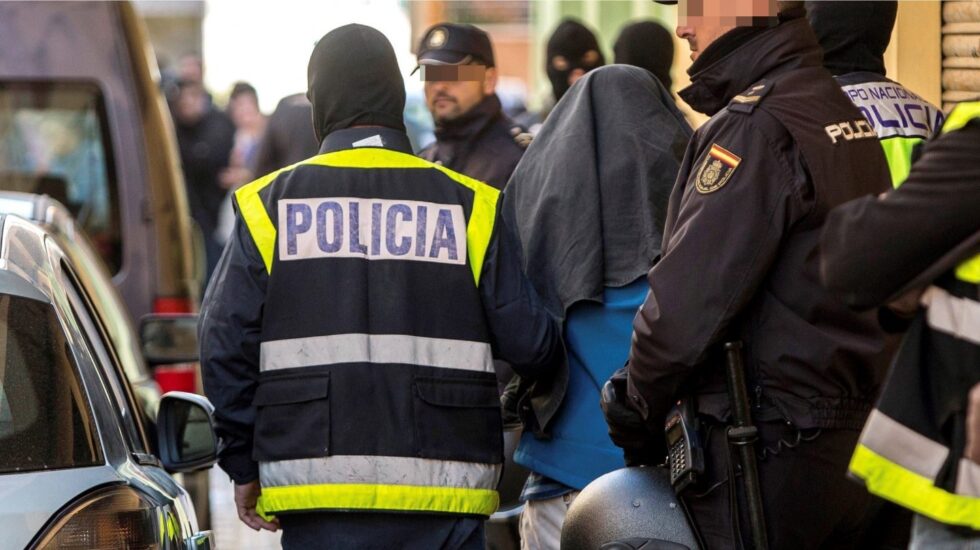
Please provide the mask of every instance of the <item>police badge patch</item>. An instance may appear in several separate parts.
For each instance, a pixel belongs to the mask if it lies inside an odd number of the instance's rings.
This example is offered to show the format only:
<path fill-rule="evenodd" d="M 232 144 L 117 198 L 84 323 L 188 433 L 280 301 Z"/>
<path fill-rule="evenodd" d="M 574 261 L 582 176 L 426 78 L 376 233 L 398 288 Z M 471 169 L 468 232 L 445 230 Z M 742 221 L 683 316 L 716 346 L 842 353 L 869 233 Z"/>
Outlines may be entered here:
<path fill-rule="evenodd" d="M 713 144 L 697 173 L 695 181 L 696 190 L 702 194 L 709 194 L 722 188 L 730 179 L 740 162 L 741 158 L 716 144 Z"/>

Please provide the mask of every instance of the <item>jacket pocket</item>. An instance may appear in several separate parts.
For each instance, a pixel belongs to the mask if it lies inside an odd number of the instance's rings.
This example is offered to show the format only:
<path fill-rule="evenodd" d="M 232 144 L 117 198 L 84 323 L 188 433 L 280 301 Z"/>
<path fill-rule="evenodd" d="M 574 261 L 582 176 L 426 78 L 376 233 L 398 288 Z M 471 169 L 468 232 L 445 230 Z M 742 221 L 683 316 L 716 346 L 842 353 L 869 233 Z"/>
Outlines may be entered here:
<path fill-rule="evenodd" d="M 315 375 L 272 376 L 261 379 L 252 403 L 257 407 L 252 456 L 255 461 L 270 461 L 320 457 L 329 455 L 329 375 L 320 373 Z"/>
<path fill-rule="evenodd" d="M 414 378 L 416 437 L 419 455 L 424 458 L 498 464 L 503 461 L 503 432 L 500 409 L 500 402 L 495 378 L 480 379 L 449 377 L 428 377 L 418 376 Z"/>

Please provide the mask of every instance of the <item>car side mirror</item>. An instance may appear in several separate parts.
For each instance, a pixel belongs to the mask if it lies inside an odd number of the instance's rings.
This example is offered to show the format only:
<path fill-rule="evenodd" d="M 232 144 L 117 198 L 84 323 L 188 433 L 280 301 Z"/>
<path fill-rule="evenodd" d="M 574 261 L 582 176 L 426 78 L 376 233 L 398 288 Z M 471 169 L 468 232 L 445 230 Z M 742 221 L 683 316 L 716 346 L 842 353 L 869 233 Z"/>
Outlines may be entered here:
<path fill-rule="evenodd" d="M 176 391 L 165 394 L 161 399 L 157 420 L 159 457 L 165 469 L 170 472 L 188 473 L 211 467 L 217 461 L 217 438 L 213 425 L 213 417 L 214 407 L 205 397 L 189 393 Z"/>
<path fill-rule="evenodd" d="M 145 316 L 141 319 L 139 332 L 142 352 L 147 363 L 152 366 L 165 364 L 186 363 L 192 363 L 198 361 L 199 354 L 197 332 L 198 314 L 152 314 Z"/>

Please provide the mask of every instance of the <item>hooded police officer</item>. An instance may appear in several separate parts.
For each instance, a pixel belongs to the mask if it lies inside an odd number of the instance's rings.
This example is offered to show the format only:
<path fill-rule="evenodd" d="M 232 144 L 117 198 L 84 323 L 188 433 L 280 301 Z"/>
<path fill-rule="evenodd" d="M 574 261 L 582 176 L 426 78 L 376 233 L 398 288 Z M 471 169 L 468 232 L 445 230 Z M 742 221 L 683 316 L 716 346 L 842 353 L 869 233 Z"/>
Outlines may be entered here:
<path fill-rule="evenodd" d="M 496 487 L 502 463 L 501 418 L 491 350 L 526 375 L 563 358 L 558 327 L 538 303 L 520 269 L 516 242 L 497 215 L 498 189 L 413 156 L 402 120 L 405 92 L 392 47 L 380 31 L 361 25 L 346 25 L 323 36 L 311 55 L 307 81 L 320 154 L 243 186 L 235 194 L 236 226 L 205 297 L 200 329 L 205 392 L 215 405 L 216 429 L 222 442 L 219 463 L 236 484 L 235 498 L 241 520 L 254 529 L 283 529 L 283 548 L 384 548 L 483 548 L 483 520 L 498 508 Z"/>
<path fill-rule="evenodd" d="M 696 131 L 687 150 L 669 205 L 661 259 L 649 272 L 650 291 L 634 322 L 634 334 L 626 375 L 613 380 L 640 422 L 623 416 L 623 409 L 606 405 L 612 437 L 637 460 L 659 464 L 665 455 L 663 431 L 667 411 L 680 399 L 692 399 L 701 423 L 706 465 L 699 483 L 680 494 L 708 548 L 739 547 L 750 533 L 746 506 L 731 514 L 732 503 L 744 502 L 743 477 L 733 460 L 726 434 L 732 408 L 725 385 L 723 344 L 742 340 L 753 420 L 758 429 L 758 466 L 769 544 L 772 548 L 849 547 L 862 528 L 870 497 L 843 477 L 849 456 L 881 382 L 886 364 L 881 355 L 884 338 L 875 316 L 855 314 L 818 284 L 816 245 L 821 227 L 830 208 L 853 198 L 882 192 L 890 186 L 887 167 L 875 133 L 821 64 L 821 52 L 799 1 L 773 2 L 736 3 L 718 0 L 682 0 L 677 35 L 689 41 L 692 50 L 691 85 L 678 94 L 694 109 L 713 117 Z"/>
<path fill-rule="evenodd" d="M 889 44 L 898 9 L 897 0 L 837 2 L 815 1 L 806 2 L 807 17 L 824 52 L 824 65 L 835 77 L 850 100 L 856 105 L 878 134 L 888 162 L 893 184 L 896 188 L 908 176 L 915 147 L 937 134 L 942 127 L 944 119 L 942 111 L 907 88 L 885 76 L 884 54 Z"/>
<path fill-rule="evenodd" d="M 418 57 L 427 105 L 434 118 L 436 141 L 419 153 L 422 157 L 492 185 L 498 189 L 503 189 L 520 159 L 526 144 L 523 140 L 523 129 L 512 121 L 503 113 L 501 103 L 495 92 L 497 73 L 491 41 L 486 32 L 472 25 L 462 24 L 440 23 L 425 31 L 418 49 Z"/>

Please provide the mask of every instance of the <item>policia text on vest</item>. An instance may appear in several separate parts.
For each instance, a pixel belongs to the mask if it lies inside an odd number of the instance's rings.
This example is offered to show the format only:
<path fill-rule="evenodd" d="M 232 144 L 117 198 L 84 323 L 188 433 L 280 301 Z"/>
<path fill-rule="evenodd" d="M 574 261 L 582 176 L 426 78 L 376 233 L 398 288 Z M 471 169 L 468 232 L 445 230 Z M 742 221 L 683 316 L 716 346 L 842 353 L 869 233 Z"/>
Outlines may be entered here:
<path fill-rule="evenodd" d="M 282 200 L 278 203 L 279 218 L 286 220 L 286 231 L 279 240 L 279 252 L 281 261 L 334 257 L 358 257 L 370 260 L 395 259 L 457 264 L 465 264 L 466 254 L 465 223 L 462 206 L 414 201 L 396 201 L 347 197 Z"/>
<path fill-rule="evenodd" d="M 562 360 L 559 326 L 539 304 L 522 272 L 515 238 L 498 217 L 498 189 L 414 156 L 403 132 L 373 127 L 338 130 L 325 137 L 319 155 L 245 185 L 234 194 L 239 216 L 237 229 L 205 302 L 201 333 L 205 388 L 216 407 L 217 428 L 226 445 L 221 464 L 239 484 L 259 478 L 261 489 L 256 511 L 267 518 L 294 512 L 388 512 L 487 517 L 498 507 L 497 485 L 503 460 L 502 429 L 493 352 L 528 373 Z M 381 146 L 351 147 L 368 136 Z M 255 397 L 239 388 L 249 379 Z"/>

